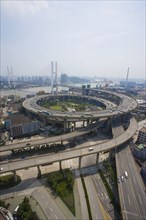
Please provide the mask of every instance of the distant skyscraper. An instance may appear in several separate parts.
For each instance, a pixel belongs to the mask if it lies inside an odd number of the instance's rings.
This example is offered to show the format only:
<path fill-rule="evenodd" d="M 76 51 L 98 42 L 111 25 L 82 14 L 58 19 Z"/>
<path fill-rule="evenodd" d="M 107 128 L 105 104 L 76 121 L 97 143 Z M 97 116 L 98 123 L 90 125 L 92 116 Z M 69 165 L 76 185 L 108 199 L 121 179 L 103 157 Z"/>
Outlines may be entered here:
<path fill-rule="evenodd" d="M 55 62 L 55 72 L 54 69 L 54 65 L 52 60 L 51 63 L 51 93 L 53 94 L 54 93 L 53 89 L 54 85 L 57 85 L 58 83 L 57 67 L 57 62 Z M 56 90 L 57 92 L 57 87 Z"/>
<path fill-rule="evenodd" d="M 68 80 L 68 78 L 67 74 L 63 74 L 62 72 L 61 77 L 61 84 L 67 84 Z"/>

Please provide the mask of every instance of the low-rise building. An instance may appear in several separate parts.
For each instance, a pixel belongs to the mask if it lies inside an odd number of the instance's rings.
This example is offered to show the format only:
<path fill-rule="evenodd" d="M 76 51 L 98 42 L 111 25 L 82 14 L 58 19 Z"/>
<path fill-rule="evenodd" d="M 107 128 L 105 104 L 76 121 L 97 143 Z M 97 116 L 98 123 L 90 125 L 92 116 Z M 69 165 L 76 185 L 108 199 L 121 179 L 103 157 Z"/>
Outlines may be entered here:
<path fill-rule="evenodd" d="M 133 151 L 133 155 L 137 158 L 142 161 L 145 161 L 146 159 L 146 148 L 141 144 L 139 145 L 134 147 Z"/>
<path fill-rule="evenodd" d="M 17 114 L 15 115 L 9 115 L 5 121 L 5 125 L 6 127 L 10 132 L 11 137 L 15 138 L 18 137 L 22 137 L 27 135 L 31 135 L 37 133 L 39 129 L 38 123 L 37 121 L 33 121 L 29 118 L 21 114 Z"/>
<path fill-rule="evenodd" d="M 138 138 L 138 142 L 142 144 L 146 144 L 146 127 L 144 127 L 139 130 Z"/>

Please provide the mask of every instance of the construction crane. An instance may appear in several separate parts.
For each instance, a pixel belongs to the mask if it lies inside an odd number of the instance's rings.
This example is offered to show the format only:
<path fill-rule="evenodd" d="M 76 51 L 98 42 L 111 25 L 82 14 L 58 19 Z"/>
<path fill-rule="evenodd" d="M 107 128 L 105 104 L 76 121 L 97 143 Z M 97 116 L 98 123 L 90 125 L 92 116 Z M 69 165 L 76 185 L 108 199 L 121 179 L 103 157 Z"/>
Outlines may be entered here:
<path fill-rule="evenodd" d="M 114 83 L 110 80 L 107 80 L 105 77 L 104 82 L 103 90 L 104 89 L 108 89 L 108 86 L 112 83 Z"/>
<path fill-rule="evenodd" d="M 127 89 L 128 82 L 129 72 L 129 67 L 128 67 L 126 79 L 125 85 L 125 89 Z"/>

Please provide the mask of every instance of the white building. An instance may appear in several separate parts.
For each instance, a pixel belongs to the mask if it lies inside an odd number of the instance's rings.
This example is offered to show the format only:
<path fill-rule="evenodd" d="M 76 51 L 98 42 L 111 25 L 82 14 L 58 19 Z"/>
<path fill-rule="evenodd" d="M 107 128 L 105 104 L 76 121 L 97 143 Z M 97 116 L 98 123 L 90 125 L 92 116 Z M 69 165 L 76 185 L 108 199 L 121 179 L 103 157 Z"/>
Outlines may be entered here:
<path fill-rule="evenodd" d="M 144 127 L 140 129 L 138 136 L 138 142 L 144 144 L 146 144 L 146 127 Z"/>
<path fill-rule="evenodd" d="M 8 116 L 8 117 L 5 121 L 6 128 L 10 131 L 10 133 L 11 137 L 15 138 L 16 137 L 21 137 L 27 135 L 29 135 L 37 133 L 39 129 L 38 122 L 36 121 L 32 121 L 27 117 L 23 115 L 19 114 L 15 114 L 17 115 L 12 115 Z"/>

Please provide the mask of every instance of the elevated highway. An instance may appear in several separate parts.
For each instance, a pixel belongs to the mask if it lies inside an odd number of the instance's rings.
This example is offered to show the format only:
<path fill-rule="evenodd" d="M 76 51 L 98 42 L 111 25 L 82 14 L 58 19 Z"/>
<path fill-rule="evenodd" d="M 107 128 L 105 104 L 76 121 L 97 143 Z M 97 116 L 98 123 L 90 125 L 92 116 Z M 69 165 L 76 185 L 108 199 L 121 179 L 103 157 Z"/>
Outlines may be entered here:
<path fill-rule="evenodd" d="M 46 138 L 39 140 L 34 140 L 20 143 L 14 144 L 5 145 L 0 147 L 0 152 L 4 152 L 9 151 L 15 149 L 29 148 L 31 146 L 37 146 L 47 144 L 59 142 L 62 142 L 68 140 L 73 139 L 77 137 L 85 135 L 93 130 L 98 129 L 102 124 L 105 120 L 106 119 L 101 119 L 95 123 L 91 124 L 87 127 L 77 130 L 71 133 L 69 133 L 62 135 L 55 136 Z"/>
<path fill-rule="evenodd" d="M 71 121 L 75 120 L 77 121 L 81 121 L 89 119 L 96 119 L 108 117 L 112 117 L 116 115 L 122 115 L 132 111 L 133 110 L 137 107 L 137 102 L 133 99 L 125 95 L 107 91 L 94 89 L 91 89 L 90 96 L 76 95 L 71 94 L 63 95 L 65 94 L 51 95 L 49 94 L 35 97 L 28 99 L 23 102 L 23 107 L 29 111 L 35 114 L 41 115 L 50 119 L 50 120 Z M 71 98 L 77 98 L 77 97 L 81 99 L 81 100 L 92 101 L 98 102 L 107 107 L 103 110 L 82 112 L 73 112 L 75 113 L 57 111 L 49 110 L 37 104 L 42 102 L 44 102 L 50 99 L 57 99 L 62 98 L 60 99 Z M 109 105 L 109 101 L 112 102 L 112 96 L 117 106 L 114 104 Z"/>
<path fill-rule="evenodd" d="M 59 153 L 53 154 L 48 154 L 43 155 L 33 158 L 11 162 L 10 162 L 3 164 L 3 170 L 0 172 L 3 173 L 16 171 L 18 170 L 32 167 L 39 166 L 44 164 L 51 163 L 60 162 L 60 165 L 62 161 L 63 161 L 75 158 L 79 158 L 79 169 L 81 164 L 81 159 L 84 155 L 85 156 L 93 154 L 97 154 L 97 159 L 98 157 L 98 153 L 103 151 L 105 152 L 122 144 L 126 142 L 133 136 L 137 129 L 137 124 L 136 120 L 132 117 L 131 116 L 130 123 L 130 124 L 128 128 L 124 133 L 119 136 L 101 144 L 97 144 L 96 141 L 92 143 L 88 142 L 87 142 L 78 146 L 81 148 L 75 149 L 69 149 Z M 89 149 L 88 148 L 92 146 L 93 147 L 93 151 L 89 151 Z"/>

